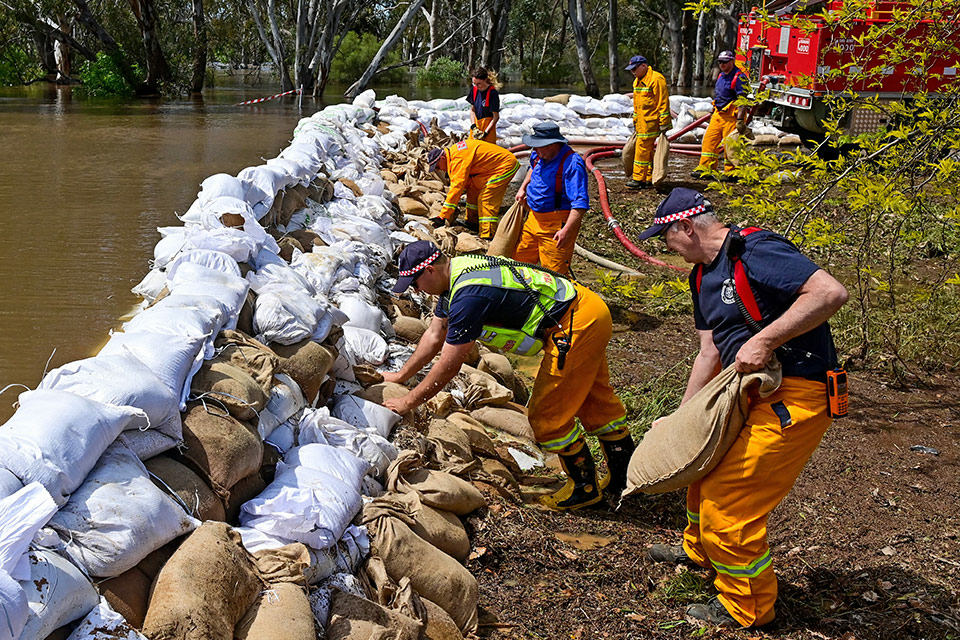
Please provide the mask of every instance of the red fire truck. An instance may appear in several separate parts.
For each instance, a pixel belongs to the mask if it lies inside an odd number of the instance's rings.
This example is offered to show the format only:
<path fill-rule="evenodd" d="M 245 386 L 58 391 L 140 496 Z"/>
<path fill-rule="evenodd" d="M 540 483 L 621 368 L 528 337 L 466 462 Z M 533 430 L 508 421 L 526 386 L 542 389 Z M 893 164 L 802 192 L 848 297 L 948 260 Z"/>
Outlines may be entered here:
<path fill-rule="evenodd" d="M 807 143 L 821 141 L 824 136 L 822 123 L 829 113 L 825 97 L 837 93 L 850 97 L 877 97 L 881 100 L 900 100 L 920 90 L 936 92 L 945 84 L 955 82 L 960 55 L 922 61 L 915 58 L 890 66 L 883 66 L 881 55 L 894 38 L 914 39 L 931 35 L 928 30 L 943 24 L 943 17 L 910 22 L 916 25 L 905 31 L 896 12 L 915 9 L 916 2 L 872 2 L 861 19 L 831 25 L 817 14 L 822 11 L 839 12 L 843 7 L 843 1 L 783 0 L 766 4 L 766 13 L 777 17 L 773 25 L 756 11 L 740 16 L 737 47 L 738 64 L 749 73 L 753 84 L 770 90 L 770 98 L 757 110 L 756 117 L 783 130 L 798 134 Z M 856 134 L 874 131 L 887 125 L 886 116 L 875 110 L 855 107 L 843 123 L 846 133 Z M 798 9 L 805 13 L 813 9 L 818 12 L 802 16 L 803 29 L 791 25 Z M 843 70 L 840 75 L 829 73 L 836 69 Z M 955 13 L 947 22 L 959 20 Z M 878 38 L 868 38 L 871 29 Z"/>

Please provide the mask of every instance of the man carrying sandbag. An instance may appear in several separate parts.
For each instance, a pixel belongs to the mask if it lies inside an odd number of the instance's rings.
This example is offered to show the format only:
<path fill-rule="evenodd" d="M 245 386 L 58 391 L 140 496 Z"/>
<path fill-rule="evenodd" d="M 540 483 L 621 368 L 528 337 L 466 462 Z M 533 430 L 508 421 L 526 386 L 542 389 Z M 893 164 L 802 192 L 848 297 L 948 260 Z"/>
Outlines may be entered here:
<path fill-rule="evenodd" d="M 826 380 L 836 367 L 837 357 L 827 321 L 848 299 L 843 285 L 804 256 L 786 238 L 764 230 L 721 225 L 710 202 L 694 189 L 677 188 L 658 207 L 652 225 L 640 235 L 640 240 L 657 236 L 694 266 L 689 279 L 701 348 L 694 362 L 682 403 L 690 399 L 725 367 L 734 363 L 741 374 L 762 370 L 775 353 L 784 373 L 780 388 L 768 397 L 751 396 L 745 423 L 735 442 L 712 471 L 687 489 L 687 523 L 682 546 L 654 545 L 649 554 L 654 561 L 689 563 L 716 569 L 715 585 L 719 594 L 706 604 L 690 605 L 686 614 L 713 624 L 731 627 L 757 627 L 773 621 L 778 586 L 767 541 L 767 517 L 789 491 L 831 423 Z"/>
<path fill-rule="evenodd" d="M 532 135 L 523 135 L 523 143 L 531 148 L 530 167 L 516 195 L 516 201 L 528 204 L 531 211 L 524 225 L 519 243 L 513 257 L 518 261 L 541 265 L 562 274 L 570 274 L 570 264 L 583 216 L 589 207 L 588 181 L 584 159 L 569 147 L 556 123 L 546 122 L 534 125 Z"/>
<path fill-rule="evenodd" d="M 655 141 L 659 135 L 669 130 L 671 125 L 671 117 L 669 103 L 669 93 L 664 76 L 650 67 L 645 57 L 641 55 L 632 57 L 625 69 L 633 73 L 635 80 L 633 84 L 633 121 L 636 135 L 632 178 L 624 185 L 630 189 L 641 189 L 653 187 L 652 179 Z"/>
<path fill-rule="evenodd" d="M 748 131 L 746 121 L 748 106 L 736 106 L 737 99 L 747 95 L 748 76 L 736 66 L 734 52 L 727 50 L 720 53 L 717 59 L 720 72 L 716 82 L 714 96 L 714 111 L 703 139 L 700 159 L 698 165 L 690 175 L 696 179 L 701 179 L 719 167 L 719 146 L 735 129 L 741 136 Z M 725 158 L 721 181 L 732 182 L 737 180 L 731 173 L 735 167 L 730 158 Z"/>
<path fill-rule="evenodd" d="M 451 182 L 440 215 L 432 220 L 434 227 L 442 226 L 445 222 L 454 220 L 457 206 L 465 190 L 467 197 L 466 227 L 478 232 L 481 239 L 493 239 L 499 218 L 499 209 L 509 183 L 521 166 L 511 152 L 495 144 L 475 139 L 467 139 L 444 149 L 436 148 L 427 153 L 431 171 L 446 171 Z"/>
<path fill-rule="evenodd" d="M 543 358 L 528 405 L 529 420 L 537 441 L 545 451 L 557 453 L 569 480 L 560 491 L 543 499 L 545 505 L 561 510 L 577 509 L 600 502 L 605 486 L 609 495 L 618 496 L 626 484 L 626 468 L 635 445 L 626 426 L 625 408 L 610 386 L 606 350 L 612 331 L 611 313 L 601 298 L 584 286 L 538 267 L 503 258 L 469 255 L 448 259 L 431 242 L 419 241 L 406 246 L 399 259 L 399 278 L 393 292 L 400 294 L 412 285 L 415 290 L 441 296 L 433 319 L 412 356 L 399 372 L 383 374 L 386 381 L 404 383 L 440 353 L 425 379 L 404 396 L 385 402 L 385 406 L 403 415 L 437 394 L 458 372 L 477 340 L 489 347 L 519 355 L 533 355 L 543 350 Z M 611 475 L 598 481 L 595 465 L 583 432 L 599 438 Z"/>

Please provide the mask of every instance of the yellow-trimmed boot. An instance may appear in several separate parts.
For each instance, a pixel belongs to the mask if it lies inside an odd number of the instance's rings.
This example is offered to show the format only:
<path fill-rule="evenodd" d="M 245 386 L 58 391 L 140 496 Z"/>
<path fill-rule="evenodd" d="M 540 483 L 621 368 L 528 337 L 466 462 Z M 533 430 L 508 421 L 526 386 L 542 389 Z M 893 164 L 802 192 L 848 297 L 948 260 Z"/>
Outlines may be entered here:
<path fill-rule="evenodd" d="M 557 492 L 541 499 L 542 504 L 556 510 L 575 510 L 599 503 L 603 498 L 602 491 L 597 482 L 595 463 L 588 447 L 582 443 L 575 453 L 563 453 L 559 454 L 561 465 L 568 477 L 566 484 Z"/>

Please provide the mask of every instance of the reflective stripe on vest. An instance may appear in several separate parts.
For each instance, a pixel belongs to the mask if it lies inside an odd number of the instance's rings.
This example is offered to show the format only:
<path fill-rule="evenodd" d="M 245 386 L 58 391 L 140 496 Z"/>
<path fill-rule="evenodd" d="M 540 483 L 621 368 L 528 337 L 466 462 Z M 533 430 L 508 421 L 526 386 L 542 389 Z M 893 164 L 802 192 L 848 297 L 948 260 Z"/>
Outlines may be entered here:
<path fill-rule="evenodd" d="M 554 211 L 559 211 L 562 209 L 563 185 L 563 173 L 565 162 L 574 152 L 569 146 L 567 148 L 559 163 L 557 170 L 555 182 L 555 202 Z M 532 168 L 536 168 L 537 162 L 532 162 Z M 536 159 L 538 162 L 540 159 L 539 154 Z"/>
<path fill-rule="evenodd" d="M 533 355 L 543 348 L 543 338 L 537 334 L 546 315 L 539 306 L 551 311 L 559 304 L 572 300 L 576 295 L 576 290 L 572 282 L 518 262 L 510 261 L 531 288 L 539 294 L 539 305 L 535 304 L 520 329 L 485 325 L 478 340 L 489 347 L 519 355 Z M 529 293 L 523 283 L 517 281 L 510 269 L 505 266 L 491 266 L 487 259 L 481 256 L 462 256 L 451 259 L 451 282 L 449 300 L 450 308 L 454 303 L 457 293 L 466 286 L 479 285 Z"/>

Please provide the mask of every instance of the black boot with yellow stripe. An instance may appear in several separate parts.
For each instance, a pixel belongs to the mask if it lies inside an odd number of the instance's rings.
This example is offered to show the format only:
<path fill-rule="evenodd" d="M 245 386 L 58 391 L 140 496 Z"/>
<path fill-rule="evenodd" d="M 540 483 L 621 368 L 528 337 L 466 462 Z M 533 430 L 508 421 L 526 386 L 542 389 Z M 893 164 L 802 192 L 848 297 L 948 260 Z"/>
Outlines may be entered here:
<path fill-rule="evenodd" d="M 627 481 L 627 471 L 631 457 L 636 447 L 628 430 L 625 428 L 620 431 L 600 436 L 599 440 L 607 465 L 608 471 L 600 481 L 601 488 L 613 501 L 618 501 L 622 492 L 626 487 Z"/>
<path fill-rule="evenodd" d="M 596 504 L 603 499 L 602 491 L 597 481 L 595 464 L 589 449 L 581 438 L 580 440 L 558 454 L 561 464 L 568 477 L 567 483 L 557 492 L 541 499 L 542 504 L 556 510 L 574 510 Z"/>

